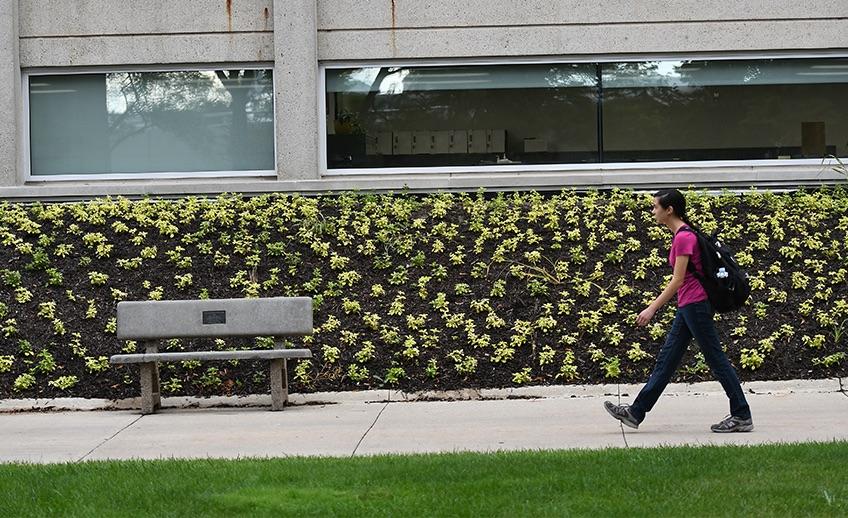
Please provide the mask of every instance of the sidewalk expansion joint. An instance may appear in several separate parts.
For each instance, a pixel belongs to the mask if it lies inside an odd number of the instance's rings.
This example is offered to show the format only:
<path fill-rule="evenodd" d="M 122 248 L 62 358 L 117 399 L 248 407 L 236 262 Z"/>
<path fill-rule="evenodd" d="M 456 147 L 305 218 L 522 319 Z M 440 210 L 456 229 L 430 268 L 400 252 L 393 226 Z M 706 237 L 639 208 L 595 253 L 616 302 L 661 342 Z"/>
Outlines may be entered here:
<path fill-rule="evenodd" d="M 108 442 L 122 432 L 133 425 L 144 416 L 140 414 L 138 417 L 106 439 L 101 442 L 84 455 L 77 460 L 77 462 L 82 462 L 97 449 L 103 445 Z"/>
<path fill-rule="evenodd" d="M 625 445 L 625 448 L 629 448 L 623 423 L 619 421 L 619 425 L 621 430 L 622 437 Z M 621 395 L 620 384 L 617 383 L 617 391 L 618 399 L 617 404 L 620 405 L 621 403 Z"/>
<path fill-rule="evenodd" d="M 354 457 L 359 447 L 364 440 L 367 435 L 371 430 L 379 419 L 383 412 L 387 407 L 390 403 L 390 400 L 384 403 L 383 407 L 377 415 L 372 423 L 362 436 L 355 447 L 351 455 L 351 459 Z"/>

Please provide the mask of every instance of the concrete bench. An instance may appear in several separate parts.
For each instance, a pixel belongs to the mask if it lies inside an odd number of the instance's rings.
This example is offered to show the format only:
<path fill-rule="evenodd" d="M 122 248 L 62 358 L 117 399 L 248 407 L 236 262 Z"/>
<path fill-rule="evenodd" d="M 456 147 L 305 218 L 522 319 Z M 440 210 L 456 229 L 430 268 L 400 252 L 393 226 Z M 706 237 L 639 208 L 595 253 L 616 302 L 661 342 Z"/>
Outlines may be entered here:
<path fill-rule="evenodd" d="M 308 297 L 279 297 L 275 298 L 156 301 L 134 301 L 120 302 L 117 307 L 117 338 L 125 340 L 143 341 L 144 353 L 114 355 L 109 359 L 112 364 L 141 364 L 141 409 L 143 414 L 149 414 L 161 407 L 158 362 L 197 360 L 201 361 L 210 360 L 254 359 L 270 361 L 270 375 L 272 410 L 282 410 L 288 399 L 287 360 L 313 357 L 309 349 L 284 349 L 281 337 L 310 335 L 313 330 L 312 299 Z M 158 352 L 158 340 L 175 338 L 230 337 L 236 336 L 274 336 L 275 348 L 271 350 L 200 351 L 184 352 Z"/>

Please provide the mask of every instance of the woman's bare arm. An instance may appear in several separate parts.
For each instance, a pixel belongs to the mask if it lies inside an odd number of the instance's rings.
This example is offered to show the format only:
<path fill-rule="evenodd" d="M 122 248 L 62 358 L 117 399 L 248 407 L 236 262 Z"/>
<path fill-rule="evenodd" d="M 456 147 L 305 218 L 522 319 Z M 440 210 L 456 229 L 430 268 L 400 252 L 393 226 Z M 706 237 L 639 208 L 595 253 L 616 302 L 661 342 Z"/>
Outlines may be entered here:
<path fill-rule="evenodd" d="M 684 282 L 685 275 L 689 262 L 689 255 L 681 255 L 676 258 L 672 279 L 659 296 L 644 310 L 639 315 L 636 322 L 638 326 L 645 326 L 662 306 L 672 299 Z"/>

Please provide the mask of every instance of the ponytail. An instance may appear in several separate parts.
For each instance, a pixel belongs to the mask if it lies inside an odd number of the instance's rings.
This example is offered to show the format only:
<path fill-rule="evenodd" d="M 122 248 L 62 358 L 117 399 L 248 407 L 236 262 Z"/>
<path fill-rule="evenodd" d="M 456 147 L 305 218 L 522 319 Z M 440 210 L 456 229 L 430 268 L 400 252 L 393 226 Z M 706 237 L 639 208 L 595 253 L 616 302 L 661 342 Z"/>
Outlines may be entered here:
<path fill-rule="evenodd" d="M 688 227 L 694 230 L 698 230 L 698 226 L 697 228 L 687 217 L 683 216 L 681 218 Z"/>

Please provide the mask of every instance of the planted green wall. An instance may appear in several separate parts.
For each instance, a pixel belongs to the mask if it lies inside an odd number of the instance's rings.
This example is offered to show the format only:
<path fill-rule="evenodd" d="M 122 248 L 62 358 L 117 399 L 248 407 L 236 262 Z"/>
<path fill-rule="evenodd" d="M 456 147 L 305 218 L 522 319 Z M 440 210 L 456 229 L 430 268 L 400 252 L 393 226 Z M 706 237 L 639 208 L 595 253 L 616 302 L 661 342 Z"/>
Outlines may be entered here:
<path fill-rule="evenodd" d="M 305 295 L 315 298 L 315 335 L 291 343 L 313 349 L 314 359 L 289 364 L 293 391 L 344 390 L 390 386 L 408 390 L 645 380 L 675 312 L 671 303 L 645 329 L 634 326 L 636 316 L 659 292 L 671 276 L 667 260 L 670 232 L 652 221 L 649 196 L 619 190 L 601 193 L 460 193 L 320 196 L 268 195 L 248 198 L 228 194 L 214 199 L 185 198 L 176 201 L 107 199 L 72 204 L 0 205 L 0 397 L 80 396 L 113 398 L 138 395 L 138 378 L 134 367 L 110 367 L 107 356 L 139 347 L 115 338 L 115 308 L 118 300 L 175 299 Z M 753 191 L 742 195 L 687 192 L 691 218 L 706 231 L 718 231 L 750 274 L 754 292 L 748 308 L 718 319 L 719 334 L 742 379 L 822 378 L 846 373 L 848 318 L 848 192 L 838 189 L 778 194 Z M 235 361 L 218 363 L 185 362 L 160 366 L 165 394 L 239 394 L 268 392 L 266 365 Z M 163 350 L 272 346 L 268 340 L 166 341 Z M 711 379 L 694 343 L 679 370 L 679 380 Z"/>

